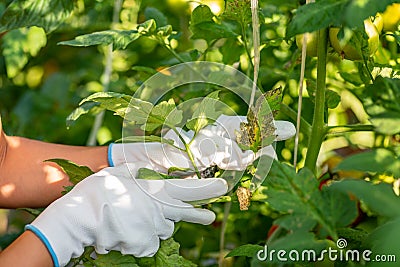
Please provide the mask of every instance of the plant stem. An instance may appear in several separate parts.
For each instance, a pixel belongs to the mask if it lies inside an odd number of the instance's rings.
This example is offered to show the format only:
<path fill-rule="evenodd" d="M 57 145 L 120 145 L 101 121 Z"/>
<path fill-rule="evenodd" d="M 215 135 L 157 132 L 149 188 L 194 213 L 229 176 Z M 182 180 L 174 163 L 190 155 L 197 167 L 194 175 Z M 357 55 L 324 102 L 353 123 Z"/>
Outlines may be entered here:
<path fill-rule="evenodd" d="M 293 165 L 296 170 L 297 166 L 297 157 L 298 153 L 299 137 L 302 117 L 301 116 L 302 109 L 303 95 L 303 88 L 305 73 L 306 58 L 307 44 L 307 35 L 305 34 L 304 33 L 302 42 L 301 59 L 300 75 L 299 84 L 299 89 L 298 96 L 299 94 L 298 103 L 298 107 L 296 121 L 296 132 L 295 137 L 294 152 L 293 156 L 294 160 Z"/>
<path fill-rule="evenodd" d="M 225 238 L 226 230 L 228 219 L 232 205 L 232 201 L 230 201 L 225 203 L 224 204 L 224 216 L 222 222 L 220 236 L 220 240 L 219 249 L 220 253 L 218 263 L 219 263 L 218 266 L 223 266 L 223 262 L 225 255 L 224 256 L 225 244 Z"/>
<path fill-rule="evenodd" d="M 364 56 L 363 58 L 363 63 L 366 70 L 368 74 L 368 75 L 372 82 L 374 82 L 374 78 L 368 66 L 368 63 L 366 58 Z"/>
<path fill-rule="evenodd" d="M 112 70 L 113 54 L 113 44 L 109 44 L 105 49 L 105 66 L 103 72 L 102 78 L 102 82 L 103 92 L 108 92 L 109 88 L 110 81 L 113 69 Z M 95 116 L 95 121 L 90 132 L 86 145 L 91 146 L 96 145 L 97 134 L 104 121 L 105 112 L 104 110 Z M 122 0 L 117 0 L 114 4 L 113 15 L 111 29 L 115 29 L 115 24 L 118 23 L 119 18 L 119 14 L 122 6 Z"/>
<path fill-rule="evenodd" d="M 241 28 L 243 40 L 243 44 L 250 64 L 251 65 L 251 69 L 254 69 L 254 67 L 252 59 L 251 54 L 248 47 L 248 42 L 246 32 L 246 25 L 245 27 L 244 23 L 239 23 L 241 24 Z"/>
<path fill-rule="evenodd" d="M 160 40 L 161 45 L 165 47 L 180 63 L 185 63 L 185 60 L 177 53 L 176 52 L 173 48 L 169 47 L 171 46 L 167 44 L 162 40 Z"/>
<path fill-rule="evenodd" d="M 348 132 L 365 131 L 372 131 L 374 130 L 374 126 L 372 125 L 359 124 L 356 124 L 352 125 L 345 125 L 329 126 L 325 129 L 327 130 L 326 133 L 328 135 L 335 135 L 344 133 Z"/>
<path fill-rule="evenodd" d="M 250 100 L 249 105 L 250 109 L 253 105 L 258 82 L 259 69 L 260 63 L 260 37 L 259 28 L 258 7 L 258 0 L 251 0 L 252 23 L 252 27 L 253 45 L 254 63 L 253 68 L 253 83 Z M 251 62 L 251 57 L 250 60 Z"/>
<path fill-rule="evenodd" d="M 195 162 L 194 157 L 190 149 L 190 145 L 186 142 L 182 136 L 175 127 L 170 127 L 178 136 L 181 141 L 185 147 L 185 151 L 187 154 L 194 168 L 195 172 L 199 179 L 200 177 L 201 179 L 201 175 Z"/>
<path fill-rule="evenodd" d="M 316 164 L 319 153 L 324 137 L 326 133 L 326 129 L 324 117 L 325 111 L 325 102 L 326 80 L 327 40 L 327 29 L 322 29 L 318 31 L 318 47 L 317 54 L 318 52 L 317 71 L 317 82 L 315 100 L 313 120 L 310 138 L 309 138 L 307 154 L 306 153 L 305 167 L 309 168 L 313 173 L 316 173 Z"/>

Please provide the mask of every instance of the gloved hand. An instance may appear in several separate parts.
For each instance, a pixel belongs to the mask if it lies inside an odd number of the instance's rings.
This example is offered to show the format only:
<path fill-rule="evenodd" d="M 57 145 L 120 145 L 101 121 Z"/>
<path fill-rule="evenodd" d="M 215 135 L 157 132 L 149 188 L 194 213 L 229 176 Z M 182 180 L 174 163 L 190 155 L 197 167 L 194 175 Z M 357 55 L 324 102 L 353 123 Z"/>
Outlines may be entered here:
<path fill-rule="evenodd" d="M 200 171 L 216 164 L 219 168 L 226 170 L 243 170 L 256 159 L 253 151 L 243 151 L 234 140 L 219 135 L 214 131 L 216 126 L 207 126 L 198 132 L 195 138 L 192 131 L 186 132 L 181 129 L 178 129 L 185 142 L 191 145 L 189 147 L 193 155 L 195 163 Z M 175 147 L 183 149 L 185 146 L 174 131 L 170 130 L 163 138 L 173 140 L 176 147 L 166 144 L 152 142 L 140 143 L 110 144 L 108 153 L 110 166 L 117 166 L 121 164 L 133 162 L 149 162 L 152 169 L 161 172 L 165 172 L 172 167 L 176 167 L 193 170 L 193 166 L 189 158 L 185 152 Z"/>
<path fill-rule="evenodd" d="M 160 241 L 171 237 L 174 229 L 174 222 L 183 221 L 207 225 L 214 221 L 216 215 L 209 210 L 195 208 L 184 201 L 194 201 L 221 196 L 226 193 L 227 189 L 226 181 L 217 178 L 203 179 L 184 179 L 150 180 L 134 179 L 131 174 L 135 175 L 138 169 L 142 167 L 148 167 L 148 163 L 137 163 L 104 169 L 80 182 L 68 193 L 54 202 L 39 215 L 26 229 L 32 231 L 41 239 L 48 249 L 56 266 L 65 266 L 71 258 L 80 256 L 83 252 L 85 246 L 94 246 L 97 252 L 101 254 L 107 253 L 111 250 L 116 250 L 139 257 L 150 256 L 154 255 L 158 249 Z"/>
<path fill-rule="evenodd" d="M 190 149 L 193 153 L 194 159 L 199 170 L 203 170 L 212 165 L 216 165 L 220 168 L 226 170 L 243 170 L 257 158 L 261 155 L 268 155 L 276 159 L 276 154 L 272 145 L 263 148 L 255 155 L 251 150 L 243 151 L 236 142 L 236 136 L 235 131 L 240 131 L 240 122 L 246 121 L 246 116 L 231 116 L 221 115 L 214 125 L 210 125 L 204 128 L 198 133 L 190 144 Z M 115 166 L 129 162 L 136 162 L 138 161 L 149 162 L 154 170 L 161 172 L 166 172 L 170 167 L 193 168 L 191 163 L 185 152 L 166 144 L 149 142 L 145 143 L 110 144 L 108 157 L 110 166 Z M 285 121 L 275 121 L 276 133 L 276 141 L 285 140 L 295 135 L 296 129 L 292 123 Z M 163 137 L 166 139 L 172 139 L 177 147 L 184 148 L 183 144 L 176 134 L 171 130 Z M 193 131 L 186 132 L 179 129 L 182 136 L 187 144 L 193 139 Z"/>

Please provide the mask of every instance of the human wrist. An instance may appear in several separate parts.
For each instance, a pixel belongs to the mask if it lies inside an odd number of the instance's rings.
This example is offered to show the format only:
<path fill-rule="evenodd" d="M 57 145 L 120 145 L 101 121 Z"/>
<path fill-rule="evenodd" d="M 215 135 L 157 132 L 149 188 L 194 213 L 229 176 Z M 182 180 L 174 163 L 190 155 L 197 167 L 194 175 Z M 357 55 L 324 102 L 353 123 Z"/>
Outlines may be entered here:
<path fill-rule="evenodd" d="M 53 264 L 55 267 L 59 267 L 59 261 L 57 256 L 49 241 L 45 235 L 37 228 L 33 225 L 29 224 L 30 225 L 26 225 L 24 230 L 32 232 L 43 244 L 46 248 L 52 260 Z"/>
<path fill-rule="evenodd" d="M 94 216 L 91 211 L 87 206 L 87 199 L 82 200 L 85 203 L 79 203 L 71 198 L 66 198 L 65 197 L 57 200 L 48 207 L 30 224 L 25 227 L 25 230 L 33 232 L 42 242 L 46 247 L 52 259 L 55 266 L 63 266 L 67 265 L 71 258 L 79 257 L 84 251 L 84 247 L 92 245 L 94 242 L 94 236 L 93 232 L 96 227 L 85 221 L 93 222 Z M 80 209 L 85 209 L 85 219 L 82 214 L 76 214 L 75 210 L 78 210 L 78 204 Z"/>

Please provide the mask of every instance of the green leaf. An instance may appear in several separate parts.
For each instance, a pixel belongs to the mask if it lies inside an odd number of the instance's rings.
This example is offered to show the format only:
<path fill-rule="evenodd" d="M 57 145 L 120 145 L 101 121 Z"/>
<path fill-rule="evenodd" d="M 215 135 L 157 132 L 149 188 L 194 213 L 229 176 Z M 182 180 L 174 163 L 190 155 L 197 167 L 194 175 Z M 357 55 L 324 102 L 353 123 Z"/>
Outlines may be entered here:
<path fill-rule="evenodd" d="M 37 216 L 42 212 L 44 211 L 44 208 L 39 208 L 33 209 L 35 208 L 18 208 L 18 210 L 23 210 L 27 212 L 36 217 Z"/>
<path fill-rule="evenodd" d="M 134 66 L 130 69 L 140 72 L 142 72 L 147 73 L 152 75 L 157 74 L 157 71 L 154 69 L 150 67 L 142 66 Z"/>
<path fill-rule="evenodd" d="M 25 66 L 31 56 L 36 56 L 41 49 L 41 48 L 45 46 L 47 42 L 47 38 L 45 33 L 42 28 L 34 27 L 26 28 L 13 30 L 9 32 L 3 37 L 3 41 L 2 45 L 3 49 L 3 53 L 5 60 L 7 72 L 7 76 L 11 78 L 15 77 Z"/>
<path fill-rule="evenodd" d="M 200 102 L 198 106 L 195 110 L 191 118 L 187 121 L 186 125 L 188 129 L 192 130 L 196 133 L 200 131 L 200 130 L 216 120 L 222 113 L 222 112 L 216 110 L 216 104 L 220 101 L 218 96 L 220 91 L 218 90 L 209 94 Z"/>
<path fill-rule="evenodd" d="M 150 19 L 138 25 L 137 29 L 140 34 L 145 35 L 150 35 L 154 34 L 157 28 L 157 27 L 156 23 L 154 19 Z"/>
<path fill-rule="evenodd" d="M 179 249 L 180 245 L 173 238 L 169 238 L 169 239 L 162 241 L 159 249 L 155 256 L 155 265 L 153 266 L 167 266 L 192 267 L 196 266 L 195 264 L 179 255 Z"/>
<path fill-rule="evenodd" d="M 122 267 L 140 267 L 140 265 L 138 265 L 136 260 L 134 256 L 128 255 L 122 255 L 120 252 L 116 251 L 111 251 L 107 254 L 97 254 L 96 258 L 93 262 L 94 265 L 98 267 L 107 267 L 111 266 Z"/>
<path fill-rule="evenodd" d="M 117 142 L 122 142 L 126 143 L 133 142 L 159 142 L 161 143 L 173 145 L 174 143 L 174 141 L 170 139 L 166 139 L 158 136 L 152 135 L 148 135 L 150 136 L 128 136 L 116 141 Z"/>
<path fill-rule="evenodd" d="M 299 231 L 297 230 L 304 231 L 310 231 L 315 227 L 317 222 L 314 220 L 309 220 L 308 216 L 305 214 L 293 214 L 289 215 L 285 215 L 279 218 L 274 221 L 274 224 L 278 225 L 283 228 L 290 231 Z"/>
<path fill-rule="evenodd" d="M 247 26 L 247 24 L 251 23 L 252 20 L 251 7 L 250 1 L 240 0 L 226 0 L 225 3 L 225 9 L 223 15 L 222 13 L 222 17 L 227 19 L 229 20 L 233 20 L 238 22 L 243 26 Z"/>
<path fill-rule="evenodd" d="M 353 199 L 346 193 L 340 193 L 332 189 L 328 186 L 322 187 L 321 193 L 323 200 L 320 207 L 319 207 L 324 215 L 325 219 L 335 226 L 336 229 L 345 227 L 350 225 L 358 215 L 357 202 Z"/>
<path fill-rule="evenodd" d="M 279 109 L 282 98 L 280 88 L 269 91 L 258 98 L 255 105 L 255 109 L 256 113 L 255 115 L 257 119 L 257 123 L 259 127 L 260 139 L 261 141 L 260 148 L 270 145 L 275 139 L 275 131 L 276 129 L 273 123 L 274 117 L 274 112 Z M 275 109 L 271 110 L 270 103 L 271 103 Z"/>
<path fill-rule="evenodd" d="M 5 10 L 0 19 L 0 32 L 2 32 L 18 28 L 36 26 L 44 28 L 46 32 L 51 32 L 61 25 L 71 14 L 74 8 L 74 1 L 66 0 L 14 0 Z"/>
<path fill-rule="evenodd" d="M 2 43 L 4 57 L 6 66 L 7 74 L 8 77 L 11 78 L 15 77 L 23 68 L 28 62 L 29 57 L 27 53 L 26 54 L 24 48 L 24 44 L 26 41 L 26 33 L 25 35 L 26 29 L 20 30 L 13 30 L 3 37 L 3 45 Z"/>
<path fill-rule="evenodd" d="M 125 49 L 130 43 L 138 39 L 142 35 L 136 30 L 107 30 L 105 31 L 95 32 L 88 34 L 78 36 L 73 40 L 65 41 L 57 43 L 60 45 L 79 46 L 86 47 L 96 45 L 108 45 L 113 44 L 113 50 Z"/>
<path fill-rule="evenodd" d="M 335 238 L 336 234 L 336 228 L 349 224 L 357 216 L 356 202 L 350 199 L 347 194 L 333 194 L 329 188 L 320 192 L 318 181 L 309 169 L 301 169 L 298 173 L 290 166 L 280 163 L 276 161 L 272 166 L 268 179 L 264 180 L 264 184 L 267 188 L 264 193 L 268 196 L 267 201 L 272 208 L 284 214 L 293 214 L 297 220 L 302 219 L 304 225 L 311 225 L 316 221 L 321 227 L 320 235 L 324 237 L 329 235 Z"/>
<path fill-rule="evenodd" d="M 204 22 L 193 25 L 190 26 L 190 28 L 193 34 L 192 33 L 191 39 L 203 39 L 209 42 L 213 40 L 224 38 L 233 38 L 237 36 L 238 35 L 226 26 L 222 24 L 218 24 L 212 21 L 208 22 Z"/>
<path fill-rule="evenodd" d="M 88 102 L 93 102 L 98 103 L 98 106 L 104 109 L 112 111 L 117 115 L 124 118 L 129 106 L 130 107 L 135 108 L 135 106 L 130 105 L 140 103 L 142 102 L 136 99 L 132 99 L 132 97 L 128 95 L 112 92 L 99 92 L 89 96 L 81 101 L 80 104 L 81 106 Z M 78 117 L 82 114 L 87 111 L 88 107 L 86 107 L 81 110 L 77 111 L 76 110 L 76 114 L 71 114 L 71 119 Z M 153 104 L 149 103 L 151 106 Z"/>
<path fill-rule="evenodd" d="M 371 123 L 375 127 L 378 132 L 388 135 L 394 135 L 398 133 L 400 133 L 400 113 L 396 112 L 392 112 L 388 111 L 390 112 L 385 112 L 381 114 L 377 115 L 374 116 L 369 119 Z"/>
<path fill-rule="evenodd" d="M 213 20 L 214 15 L 211 10 L 207 5 L 198 5 L 193 11 L 191 15 L 191 25 L 195 25 L 204 22 L 212 22 Z"/>
<path fill-rule="evenodd" d="M 234 249 L 228 253 L 225 257 L 225 258 L 229 257 L 242 256 L 248 257 L 252 257 L 259 251 L 264 249 L 264 247 L 259 245 L 250 244 L 246 244 L 244 245 L 243 245 Z"/>
<path fill-rule="evenodd" d="M 68 160 L 62 159 L 51 159 L 44 161 L 47 162 L 53 162 L 60 166 L 63 171 L 69 176 L 69 179 L 71 183 L 76 184 L 80 182 L 80 181 L 93 174 L 94 173 L 89 167 L 85 166 L 78 165 Z"/>
<path fill-rule="evenodd" d="M 67 128 L 68 127 L 72 126 L 79 117 L 88 113 L 95 107 L 98 107 L 99 105 L 99 104 L 94 102 L 90 103 L 91 102 L 88 102 L 84 103 L 73 111 L 67 118 L 66 121 Z"/>
<path fill-rule="evenodd" d="M 167 18 L 162 12 L 157 9 L 153 7 L 146 7 L 144 13 L 146 20 L 153 19 L 156 23 L 157 27 L 161 27 L 166 26 L 168 22 Z"/>
<path fill-rule="evenodd" d="M 175 242 L 172 237 L 166 240 L 161 240 L 159 249 L 157 253 L 152 257 L 146 257 L 138 258 L 131 255 L 123 255 L 118 251 L 111 251 L 107 254 L 97 254 L 96 260 L 91 259 L 91 267 L 94 263 L 95 266 L 102 267 L 116 266 L 121 267 L 145 267 L 162 266 L 191 267 L 195 267 L 196 265 L 188 260 L 179 255 L 179 243 Z M 88 254 L 87 257 L 91 257 Z"/>
<path fill-rule="evenodd" d="M 214 16 L 209 7 L 205 5 L 200 5 L 194 9 L 192 13 L 191 19 L 191 23 L 190 28 L 193 34 L 191 37 L 193 39 L 203 39 L 209 42 L 216 39 L 225 38 L 230 38 L 238 36 L 232 30 L 223 24 L 217 24 L 213 19 Z"/>
<path fill-rule="evenodd" d="M 375 229 L 368 237 L 366 242 L 370 247 L 372 253 L 370 258 L 374 260 L 376 255 L 385 255 L 388 260 L 384 263 L 380 262 L 372 262 L 372 264 L 366 266 L 380 267 L 378 266 L 393 267 L 397 267 L 399 263 L 395 261 L 400 258 L 400 245 L 399 241 L 400 237 L 400 217 L 396 217 Z M 391 260 L 388 259 L 391 257 Z"/>
<path fill-rule="evenodd" d="M 327 91 L 326 89 L 326 102 L 327 108 L 333 109 L 337 107 L 339 104 L 341 100 L 341 99 L 340 95 L 336 92 L 328 89 Z"/>
<path fill-rule="evenodd" d="M 140 179 L 152 180 L 169 179 L 173 179 L 182 178 L 178 176 L 173 176 L 164 174 L 150 169 L 144 168 L 140 168 L 138 171 L 137 178 Z"/>
<path fill-rule="evenodd" d="M 373 184 L 363 180 L 359 180 L 348 179 L 337 182 L 330 185 L 331 189 L 334 190 L 346 193 L 349 193 L 355 196 L 359 199 L 363 201 L 374 213 L 387 217 L 392 218 L 400 216 L 400 209 L 398 208 L 400 204 L 400 198 L 396 196 L 392 188 L 389 184 L 384 183 L 378 184 Z"/>
<path fill-rule="evenodd" d="M 173 33 L 173 30 L 171 25 L 167 25 L 162 27 L 157 28 L 157 35 L 165 37 L 167 37 Z"/>
<path fill-rule="evenodd" d="M 370 120 L 378 132 L 389 135 L 392 135 L 400 132 L 400 106 L 398 101 L 393 101 L 393 99 L 400 99 L 400 79 L 396 78 L 385 78 L 381 76 L 377 76 L 373 83 L 366 86 L 362 93 L 358 96 L 363 102 L 366 111 L 370 116 Z"/>
<path fill-rule="evenodd" d="M 277 87 L 277 88 L 270 90 L 263 94 L 263 96 L 267 102 L 269 106 L 269 109 L 273 111 L 276 111 L 280 109 L 280 105 L 282 102 L 282 100 L 283 96 L 281 87 Z M 262 101 L 260 100 L 264 98 L 259 98 L 258 102 L 259 101 Z"/>
<path fill-rule="evenodd" d="M 301 6 L 297 9 L 296 13 L 292 20 L 289 24 L 287 28 L 287 32 L 286 37 L 289 38 L 302 33 L 309 32 L 313 32 L 320 29 L 325 28 L 331 25 L 338 25 L 342 24 L 343 18 L 343 14 L 345 13 L 345 9 L 347 5 L 351 0 L 321 0 Z"/>
<path fill-rule="evenodd" d="M 396 177 L 400 177 L 400 161 L 392 151 L 383 148 L 379 148 L 371 151 L 368 151 L 349 156 L 345 158 L 336 166 L 334 171 L 352 171 L 352 170 L 368 172 L 393 175 Z"/>
<path fill-rule="evenodd" d="M 141 100 L 136 98 L 132 98 L 129 104 L 129 108 L 126 110 L 125 117 L 126 120 L 134 122 L 141 125 L 146 123 L 148 119 L 150 113 L 153 108 L 153 104 L 149 102 Z"/>
<path fill-rule="evenodd" d="M 232 64 L 239 61 L 241 55 L 244 51 L 244 50 L 243 46 L 241 46 L 237 39 L 231 38 L 225 40 L 224 44 L 220 47 L 220 52 L 222 53 L 223 57 L 223 63 L 228 64 Z"/>
<path fill-rule="evenodd" d="M 318 188 L 318 183 L 313 174 L 307 169 L 302 169 L 297 175 L 292 167 L 275 161 L 272 167 L 268 178 L 264 184 L 269 188 L 267 192 L 269 199 L 268 201 L 273 208 L 281 212 L 290 214 L 295 212 L 306 213 L 310 210 L 308 204 L 314 204 L 311 202 L 307 202 L 311 199 L 321 201 L 322 198 Z"/>
<path fill-rule="evenodd" d="M 167 101 L 163 101 L 158 104 L 152 108 L 147 120 L 143 128 L 147 131 L 152 131 L 161 126 L 165 125 L 171 128 L 175 126 L 181 122 L 183 118 L 183 110 L 178 110 L 173 99 L 172 98 Z"/>
<path fill-rule="evenodd" d="M 328 89 L 326 92 L 325 101 L 327 108 L 333 109 L 337 107 L 339 104 L 341 100 L 341 98 L 339 94 L 334 91 Z M 315 103 L 316 84 L 315 81 L 311 80 L 307 80 L 306 82 L 307 84 L 306 89 L 309 95 L 310 100 L 314 103 Z"/>
<path fill-rule="evenodd" d="M 363 25 L 363 21 L 367 18 L 371 16 L 375 16 L 377 12 L 383 12 L 387 6 L 393 3 L 398 3 L 398 0 L 378 0 L 380 1 L 372 0 L 353 0 L 346 6 L 345 13 L 345 21 L 349 27 L 355 27 L 359 25 Z"/>

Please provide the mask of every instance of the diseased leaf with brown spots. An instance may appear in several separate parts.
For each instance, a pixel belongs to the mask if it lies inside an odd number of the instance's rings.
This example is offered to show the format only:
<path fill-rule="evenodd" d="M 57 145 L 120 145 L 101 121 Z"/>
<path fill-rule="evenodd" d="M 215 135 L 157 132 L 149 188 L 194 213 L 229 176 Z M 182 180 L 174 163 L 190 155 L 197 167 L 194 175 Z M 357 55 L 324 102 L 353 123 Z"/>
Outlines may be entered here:
<path fill-rule="evenodd" d="M 239 186 L 236 192 L 236 196 L 237 195 L 241 211 L 246 210 L 248 210 L 248 208 L 250 205 L 251 191 L 247 188 Z"/>
<path fill-rule="evenodd" d="M 279 108 L 281 100 L 281 89 L 279 88 L 269 91 L 258 98 L 254 107 L 250 107 L 247 116 L 247 122 L 242 122 L 240 125 L 240 132 L 236 132 L 237 137 L 237 141 L 240 147 L 245 150 L 251 150 L 256 152 L 263 147 L 270 145 L 274 141 L 276 136 L 275 131 L 276 129 L 274 125 L 274 116 Z"/>

